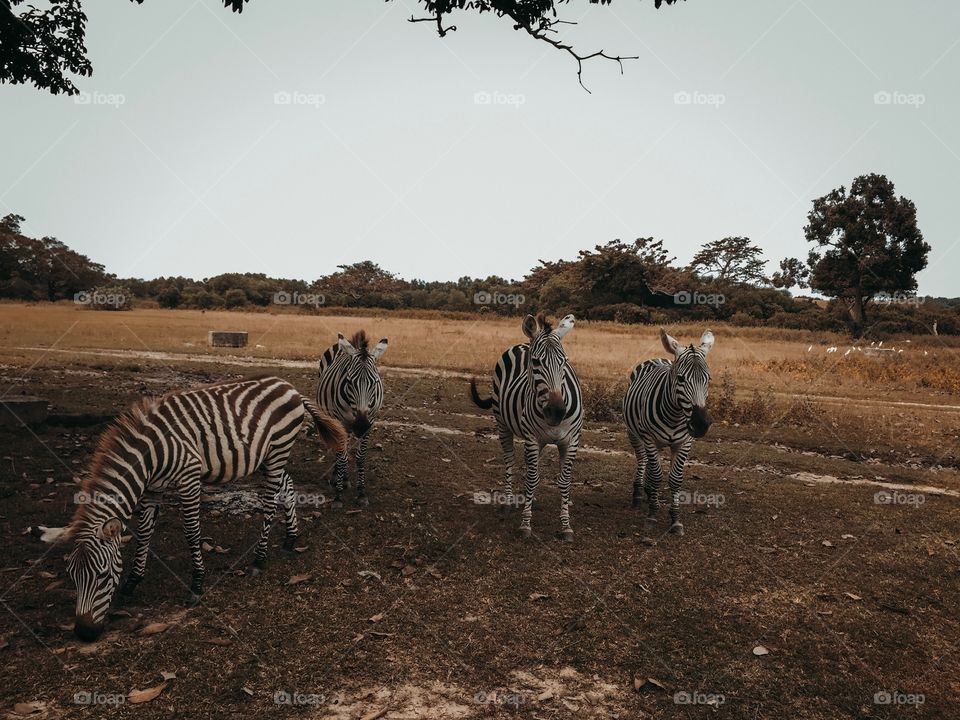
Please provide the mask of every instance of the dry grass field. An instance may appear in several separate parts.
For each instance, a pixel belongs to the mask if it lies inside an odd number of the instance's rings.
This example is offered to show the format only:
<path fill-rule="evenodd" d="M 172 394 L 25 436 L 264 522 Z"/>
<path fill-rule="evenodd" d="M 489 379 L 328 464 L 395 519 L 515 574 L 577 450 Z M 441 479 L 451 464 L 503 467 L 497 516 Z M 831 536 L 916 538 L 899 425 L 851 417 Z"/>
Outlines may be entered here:
<path fill-rule="evenodd" d="M 514 535 L 518 519 L 481 502 L 502 476 L 492 418 L 468 401 L 466 377 L 488 377 L 499 352 L 522 339 L 518 319 L 228 313 L 148 310 L 103 314 L 64 306 L 0 304 L 0 397 L 30 393 L 50 400 L 52 419 L 33 428 L 0 428 L 0 669 L 0 711 L 15 717 L 73 717 L 548 718 L 955 718 L 960 707 L 960 531 L 960 367 L 957 348 L 941 337 L 892 342 L 897 351 L 869 357 L 838 336 L 713 326 L 711 406 L 719 420 L 695 446 L 687 470 L 686 536 L 674 537 L 646 526 L 629 502 L 633 463 L 615 408 L 634 364 L 662 354 L 654 327 L 580 323 L 564 344 L 585 385 L 591 415 L 574 471 L 573 544 L 557 542 L 559 497 L 552 483 L 556 453 L 547 453 L 530 541 Z M 312 395 L 316 358 L 337 336 L 360 328 L 391 341 L 382 367 L 388 393 L 382 420 L 373 427 L 369 507 L 303 503 L 302 551 L 284 554 L 276 531 L 267 573 L 256 579 L 246 573 L 258 528 L 254 478 L 210 495 L 204 503 L 202 530 L 207 539 L 208 594 L 197 608 L 182 607 L 189 564 L 175 506 L 163 511 L 147 576 L 131 603 L 115 608 L 106 634 L 93 646 L 80 643 L 71 635 L 73 596 L 60 548 L 48 548 L 25 532 L 29 526 L 62 526 L 71 515 L 75 488 L 104 424 L 95 422 L 147 394 L 254 373 L 275 372 Z M 316 438 L 307 435 L 296 448 L 290 471 L 305 499 L 327 493 L 331 458 L 319 459 Z M 211 329 L 249 331 L 251 346 L 238 350 L 206 347 Z M 692 343 L 705 328 L 677 325 L 670 333 Z M 128 692 L 161 687 L 154 699 L 133 705 Z"/>

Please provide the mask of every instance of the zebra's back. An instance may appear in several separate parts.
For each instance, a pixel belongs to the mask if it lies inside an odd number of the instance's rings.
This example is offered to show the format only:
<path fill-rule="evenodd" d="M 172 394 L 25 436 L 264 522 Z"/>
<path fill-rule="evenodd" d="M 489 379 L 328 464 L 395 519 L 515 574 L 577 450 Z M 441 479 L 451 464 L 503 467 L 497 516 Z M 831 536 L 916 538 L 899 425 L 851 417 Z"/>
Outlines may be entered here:
<path fill-rule="evenodd" d="M 671 403 L 668 396 L 670 375 L 672 362 L 661 358 L 655 358 L 639 364 L 631 374 L 629 386 L 625 395 L 623 405 L 624 420 L 629 430 L 635 434 L 648 437 L 661 447 L 673 446 L 681 442 L 688 436 L 687 421 L 682 411 Z"/>
<path fill-rule="evenodd" d="M 160 399 L 154 407 L 154 412 L 167 428 L 170 442 L 200 461 L 202 470 L 201 481 L 209 483 L 224 483 L 244 477 L 254 472 L 275 447 L 292 442 L 300 431 L 305 413 L 302 396 L 293 386 L 279 377 L 265 378 L 223 383 L 169 394 Z"/>

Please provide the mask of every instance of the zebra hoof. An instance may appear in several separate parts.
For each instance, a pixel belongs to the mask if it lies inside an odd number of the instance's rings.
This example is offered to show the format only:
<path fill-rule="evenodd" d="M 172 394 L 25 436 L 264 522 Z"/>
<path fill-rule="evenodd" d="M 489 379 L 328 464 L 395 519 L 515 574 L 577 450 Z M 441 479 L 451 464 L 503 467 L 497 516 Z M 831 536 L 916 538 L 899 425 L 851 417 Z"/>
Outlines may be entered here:
<path fill-rule="evenodd" d="M 632 508 L 637 509 L 641 507 L 642 505 L 642 498 L 634 497 L 632 500 Z"/>
<path fill-rule="evenodd" d="M 356 501 L 358 505 L 363 506 L 368 506 L 369 504 L 369 499 L 364 495 L 362 496 L 358 496 Z"/>
<path fill-rule="evenodd" d="M 574 533 L 572 529 L 566 529 L 559 532 L 558 536 L 563 542 L 567 542 L 572 543 L 574 538 Z"/>
<path fill-rule="evenodd" d="M 532 529 L 529 527 L 521 527 L 518 529 L 518 533 L 521 539 L 527 539 L 531 537 L 532 533 Z"/>
<path fill-rule="evenodd" d="M 202 594 L 191 592 L 185 601 L 185 605 L 188 607 L 195 607 L 200 604 L 202 598 Z"/>
<path fill-rule="evenodd" d="M 669 531 L 671 534 L 680 535 L 680 536 L 684 535 L 684 527 L 680 522 L 675 522 L 670 526 Z"/>
<path fill-rule="evenodd" d="M 293 551 L 299 536 L 287 536 L 284 541 L 282 546 L 283 550 L 288 551 Z"/>
<path fill-rule="evenodd" d="M 332 509 L 342 509 L 344 506 L 343 501 L 340 499 L 334 499 L 331 504 Z"/>

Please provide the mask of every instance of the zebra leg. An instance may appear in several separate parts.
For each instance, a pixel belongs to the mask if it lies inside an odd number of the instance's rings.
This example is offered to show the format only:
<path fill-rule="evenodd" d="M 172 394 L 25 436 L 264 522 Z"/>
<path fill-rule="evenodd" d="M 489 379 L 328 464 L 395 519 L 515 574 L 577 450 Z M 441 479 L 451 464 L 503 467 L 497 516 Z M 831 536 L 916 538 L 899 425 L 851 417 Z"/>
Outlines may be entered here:
<path fill-rule="evenodd" d="M 335 495 L 332 505 L 333 508 L 343 508 L 342 494 L 344 486 L 344 482 L 346 477 L 348 460 L 346 451 L 336 453 L 335 472 L 335 479 L 334 483 Z"/>
<path fill-rule="evenodd" d="M 260 535 L 254 553 L 252 572 L 254 576 L 259 575 L 266 567 L 269 534 L 272 527 L 278 501 L 281 497 L 284 473 L 268 466 L 267 473 L 266 489 L 263 495 L 264 503 L 263 521 Z"/>
<path fill-rule="evenodd" d="M 296 500 L 290 475 L 284 472 L 281 487 L 279 493 L 279 501 L 283 510 L 286 535 L 282 548 L 288 551 L 293 551 L 299 536 L 298 523 L 296 509 Z"/>
<path fill-rule="evenodd" d="M 198 475 L 180 482 L 179 493 L 185 535 L 191 555 L 192 569 L 192 576 L 187 605 L 193 606 L 199 603 L 203 592 L 203 583 L 205 576 L 205 570 L 202 553 L 199 514 L 199 500 L 201 492 L 201 484 Z"/>
<path fill-rule="evenodd" d="M 499 439 L 502 449 L 502 455 L 505 474 L 504 488 L 505 496 L 498 505 L 498 511 L 504 512 L 508 512 L 513 509 L 514 504 L 513 487 L 513 477 L 515 461 L 515 454 L 514 437 L 512 431 L 501 424 L 498 429 L 499 431 Z"/>
<path fill-rule="evenodd" d="M 673 534 L 684 535 L 684 527 L 679 521 L 679 495 L 682 487 L 684 466 L 693 440 L 688 440 L 681 447 L 673 450 L 672 464 L 668 479 L 668 483 L 671 494 L 671 501 L 669 512 L 671 523 L 669 530 Z"/>
<path fill-rule="evenodd" d="M 138 525 L 136 533 L 136 546 L 133 567 L 124 584 L 120 589 L 120 594 L 125 597 L 131 597 L 144 575 L 148 557 L 150 543 L 156 524 L 159 509 L 157 505 L 149 504 L 138 507 Z"/>
<path fill-rule="evenodd" d="M 574 534 L 570 524 L 569 509 L 571 504 L 570 493 L 573 466 L 577 453 L 578 446 L 576 442 L 568 446 L 559 446 L 559 453 L 560 471 L 557 477 L 557 484 L 561 497 L 561 509 L 560 516 L 561 528 L 560 535 L 561 539 L 567 542 L 572 542 Z"/>
<path fill-rule="evenodd" d="M 644 478 L 647 462 L 645 450 L 642 442 L 639 437 L 632 432 L 628 432 L 630 443 L 635 453 L 636 459 L 636 468 L 633 482 L 632 499 L 632 507 L 636 508 L 640 507 L 642 500 L 642 490 L 644 483 Z"/>
<path fill-rule="evenodd" d="M 649 514 L 647 518 L 648 522 L 656 522 L 656 516 L 659 510 L 659 488 L 662 478 L 662 471 L 659 450 L 653 442 L 644 440 L 644 448 L 647 460 L 646 465 L 644 489 L 648 499 Z"/>
<path fill-rule="evenodd" d="M 531 536 L 532 532 L 531 523 L 533 502 L 536 489 L 539 483 L 539 457 L 541 448 L 536 441 L 526 440 L 525 445 L 526 479 L 524 504 L 519 531 L 522 537 L 527 538 Z"/>
<path fill-rule="evenodd" d="M 365 462 L 369 439 L 369 431 L 359 438 L 355 455 L 357 468 L 357 502 L 361 505 L 368 505 L 369 501 L 366 495 L 365 486 Z"/>

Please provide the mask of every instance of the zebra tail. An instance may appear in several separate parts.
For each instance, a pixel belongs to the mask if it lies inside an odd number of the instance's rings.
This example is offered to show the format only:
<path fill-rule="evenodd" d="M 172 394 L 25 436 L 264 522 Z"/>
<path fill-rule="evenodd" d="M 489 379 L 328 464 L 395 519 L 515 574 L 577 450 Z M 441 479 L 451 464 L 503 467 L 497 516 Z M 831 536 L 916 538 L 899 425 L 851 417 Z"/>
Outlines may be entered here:
<path fill-rule="evenodd" d="M 482 409 L 490 409 L 493 404 L 493 399 L 492 397 L 484 399 L 480 397 L 477 387 L 477 382 L 475 378 L 471 378 L 470 384 L 471 396 L 475 404 Z"/>
<path fill-rule="evenodd" d="M 346 451 L 347 436 L 346 431 L 341 423 L 318 408 L 306 398 L 302 398 L 304 406 L 310 415 L 317 430 L 322 444 L 329 449 L 339 452 Z"/>

